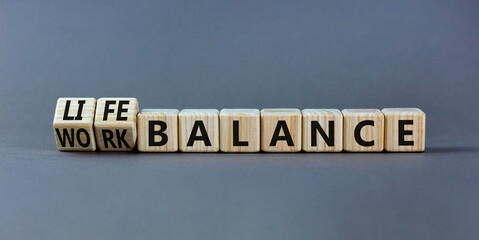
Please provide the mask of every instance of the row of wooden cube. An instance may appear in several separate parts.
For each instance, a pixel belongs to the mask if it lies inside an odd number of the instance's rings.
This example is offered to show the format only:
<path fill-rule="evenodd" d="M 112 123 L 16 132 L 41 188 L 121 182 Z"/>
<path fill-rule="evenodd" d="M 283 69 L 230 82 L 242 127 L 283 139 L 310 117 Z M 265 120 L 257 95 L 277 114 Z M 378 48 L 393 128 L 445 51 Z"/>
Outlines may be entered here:
<path fill-rule="evenodd" d="M 132 151 L 136 146 L 139 152 L 215 152 L 219 151 L 228 152 L 297 152 L 302 150 L 308 152 L 338 152 L 342 151 L 361 152 L 380 152 L 384 150 L 394 152 L 422 152 L 425 148 L 425 113 L 416 108 L 386 108 L 381 111 L 377 109 L 345 109 L 341 111 L 334 109 L 265 109 L 224 109 L 220 111 L 213 109 L 188 109 L 180 111 L 175 109 L 148 109 L 138 112 L 138 101 L 134 98 L 101 98 L 97 101 L 93 98 L 59 98 L 57 104 L 53 125 L 58 148 L 62 151 L 95 151 L 97 146 L 102 151 Z"/>

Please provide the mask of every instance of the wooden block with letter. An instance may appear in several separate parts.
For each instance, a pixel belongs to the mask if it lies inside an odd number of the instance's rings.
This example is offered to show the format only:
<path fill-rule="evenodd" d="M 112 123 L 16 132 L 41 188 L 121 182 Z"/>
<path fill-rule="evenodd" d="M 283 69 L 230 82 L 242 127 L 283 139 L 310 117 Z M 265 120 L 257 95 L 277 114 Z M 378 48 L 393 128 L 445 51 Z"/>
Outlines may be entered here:
<path fill-rule="evenodd" d="M 93 98 L 59 98 L 57 102 L 53 125 L 57 146 L 60 151 L 96 151 L 96 146 L 93 126 L 95 114 L 96 100 Z"/>
<path fill-rule="evenodd" d="M 178 151 L 178 115 L 179 111 L 176 109 L 143 109 L 137 116 L 137 127 L 138 131 L 137 146 L 139 152 L 174 152 Z"/>
<path fill-rule="evenodd" d="M 218 110 L 214 109 L 185 109 L 180 112 L 178 116 L 179 124 L 179 150 L 183 152 L 217 152 L 219 149 L 219 123 Z"/>
<path fill-rule="evenodd" d="M 425 134 L 426 116 L 424 112 L 417 108 L 386 108 L 382 110 L 385 117 L 385 150 L 392 152 L 423 152 L 425 149 Z"/>
<path fill-rule="evenodd" d="M 136 123 L 136 119 L 138 111 L 138 101 L 134 98 L 101 98 L 97 100 L 97 105 L 94 124 L 97 143 L 98 148 L 102 151 L 129 151 L 133 150 L 136 144 L 137 134 Z"/>
<path fill-rule="evenodd" d="M 265 109 L 261 110 L 261 150 L 267 152 L 299 152 L 301 149 L 301 127 L 302 123 L 301 121 L 302 117 L 300 109 L 277 108 L 275 109 Z"/>
<path fill-rule="evenodd" d="M 345 109 L 341 112 L 343 113 L 344 121 L 343 149 L 346 151 L 355 152 L 379 152 L 383 151 L 384 145 L 384 115 L 379 109 Z"/>
<path fill-rule="evenodd" d="M 222 109 L 220 112 L 220 150 L 223 152 L 260 152 L 260 113 L 258 109 Z"/>
<path fill-rule="evenodd" d="M 343 148 L 343 114 L 337 109 L 304 109 L 302 112 L 303 125 L 302 126 L 302 150 L 308 152 L 340 152 Z"/>

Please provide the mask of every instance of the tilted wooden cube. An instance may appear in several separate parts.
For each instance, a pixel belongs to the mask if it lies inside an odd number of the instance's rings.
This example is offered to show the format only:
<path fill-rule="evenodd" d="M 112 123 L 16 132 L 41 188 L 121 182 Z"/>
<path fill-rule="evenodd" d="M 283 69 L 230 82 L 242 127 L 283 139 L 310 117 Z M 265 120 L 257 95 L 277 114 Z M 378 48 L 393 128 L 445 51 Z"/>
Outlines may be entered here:
<path fill-rule="evenodd" d="M 308 152 L 340 152 L 343 148 L 343 116 L 340 110 L 336 109 L 304 109 L 302 112 L 303 125 L 302 126 L 302 150 Z"/>
<path fill-rule="evenodd" d="M 220 113 L 220 150 L 223 152 L 256 152 L 260 151 L 260 113 L 258 109 L 222 109 Z"/>
<path fill-rule="evenodd" d="M 343 148 L 345 151 L 356 152 L 379 152 L 383 151 L 384 145 L 384 115 L 379 109 L 345 109 L 342 111 L 344 122 Z"/>
<path fill-rule="evenodd" d="M 425 138 L 426 116 L 424 112 L 417 108 L 386 108 L 382 110 L 385 117 L 385 150 L 392 152 L 423 152 L 425 149 Z"/>
<path fill-rule="evenodd" d="M 180 112 L 178 116 L 179 120 L 179 149 L 183 152 L 217 152 L 219 149 L 219 116 L 218 118 L 219 111 L 215 109 L 185 109 Z"/>
<path fill-rule="evenodd" d="M 136 123 L 136 119 L 138 111 L 138 101 L 134 98 L 101 98 L 97 100 L 97 105 L 94 124 L 98 149 L 102 151 L 129 151 L 133 150 L 136 144 L 137 134 Z"/>
<path fill-rule="evenodd" d="M 301 135 L 302 117 L 300 109 L 278 108 L 274 109 L 265 109 L 261 110 L 261 150 L 267 152 L 299 152 L 301 149 Z"/>
<path fill-rule="evenodd" d="M 175 109 L 143 109 L 137 116 L 137 130 L 138 134 L 137 141 L 137 149 L 141 152 L 174 152 L 178 151 L 178 116 L 179 110 Z"/>
<path fill-rule="evenodd" d="M 96 100 L 93 98 L 59 98 L 57 102 L 53 125 L 57 146 L 60 151 L 96 151 L 96 146 L 93 125 L 95 115 L 94 115 L 96 104 Z"/>

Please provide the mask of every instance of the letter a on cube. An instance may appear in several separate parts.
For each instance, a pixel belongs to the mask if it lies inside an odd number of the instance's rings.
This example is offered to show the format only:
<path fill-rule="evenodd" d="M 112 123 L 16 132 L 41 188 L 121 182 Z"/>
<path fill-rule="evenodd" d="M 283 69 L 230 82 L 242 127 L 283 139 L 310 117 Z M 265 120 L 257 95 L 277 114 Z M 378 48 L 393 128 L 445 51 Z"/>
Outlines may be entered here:
<path fill-rule="evenodd" d="M 60 151 L 95 151 L 96 147 L 93 126 L 95 114 L 96 100 L 93 98 L 59 98 L 57 102 L 53 125 L 57 146 Z"/>
<path fill-rule="evenodd" d="M 301 121 L 302 117 L 300 109 L 278 108 L 274 108 L 272 109 L 263 109 L 261 112 L 261 150 L 265 152 L 297 152 L 301 151 L 301 131 L 302 123 Z"/>
<path fill-rule="evenodd" d="M 179 114 L 179 150 L 183 152 L 217 152 L 219 149 L 219 123 L 218 110 L 214 109 L 184 109 Z"/>
<path fill-rule="evenodd" d="M 137 124 L 138 132 L 137 147 L 139 152 L 174 152 L 178 151 L 178 115 L 179 111 L 176 109 L 144 109 L 137 115 Z"/>
<path fill-rule="evenodd" d="M 98 148 L 102 151 L 132 151 L 136 145 L 137 134 L 136 123 L 136 119 L 138 111 L 138 101 L 134 98 L 101 98 L 97 100 L 97 105 L 94 124 L 97 143 Z"/>
<path fill-rule="evenodd" d="M 341 112 L 343 113 L 344 123 L 343 150 L 351 152 L 379 152 L 383 151 L 384 145 L 384 115 L 379 109 L 345 109 Z"/>
<path fill-rule="evenodd" d="M 426 116 L 424 112 L 417 108 L 386 108 L 382 110 L 385 117 L 385 150 L 391 152 L 423 152 L 425 149 L 425 134 Z"/>

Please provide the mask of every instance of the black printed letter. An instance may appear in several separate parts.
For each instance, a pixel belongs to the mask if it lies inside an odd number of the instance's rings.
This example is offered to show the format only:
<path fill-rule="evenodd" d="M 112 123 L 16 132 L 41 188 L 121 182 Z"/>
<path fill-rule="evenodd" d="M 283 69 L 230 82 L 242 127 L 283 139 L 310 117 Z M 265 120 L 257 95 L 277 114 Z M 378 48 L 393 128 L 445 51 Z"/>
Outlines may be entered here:
<path fill-rule="evenodd" d="M 167 129 L 167 124 L 163 121 L 155 121 L 151 120 L 150 122 L 149 120 L 149 134 L 148 132 L 149 140 L 149 146 L 162 146 L 166 144 L 168 140 L 168 136 L 163 132 Z M 158 134 L 161 138 L 161 140 L 159 142 L 155 142 L 155 136 L 157 136 Z M 160 128 L 160 130 L 155 130 L 155 126 L 159 126 Z"/>
<path fill-rule="evenodd" d="M 414 141 L 405 141 L 404 137 L 406 136 L 404 135 L 412 135 L 414 131 L 410 130 L 406 130 L 404 129 L 405 125 L 413 125 L 413 120 L 399 120 L 398 123 L 398 141 L 400 146 L 414 146 Z"/>
<path fill-rule="evenodd" d="M 110 143 L 114 149 L 115 147 L 116 149 L 116 146 L 112 140 L 113 136 L 113 132 L 110 130 L 106 129 L 102 129 L 102 134 L 104 142 L 104 147 L 107 148 L 108 148 L 108 142 L 110 142 Z M 108 137 L 107 135 L 108 133 Z"/>
<path fill-rule="evenodd" d="M 248 146 L 248 141 L 239 141 L 239 121 L 233 121 L 233 146 Z"/>
<path fill-rule="evenodd" d="M 81 128 L 77 130 L 77 135 L 76 133 L 78 143 L 79 143 L 81 147 L 88 147 L 90 144 L 90 137 L 87 130 L 86 130 L 82 128 Z M 82 142 L 81 137 L 80 138 L 81 133 L 85 133 L 84 134 L 86 138 L 86 139 L 85 143 Z"/>
<path fill-rule="evenodd" d="M 364 141 L 361 137 L 361 130 L 364 126 L 369 125 L 374 126 L 374 121 L 372 120 L 365 120 L 360 122 L 359 122 L 355 128 L 354 135 L 356 142 L 360 145 L 365 147 L 369 147 L 374 145 L 374 140 L 368 141 Z"/>
<path fill-rule="evenodd" d="M 126 121 L 127 119 L 127 117 L 123 117 L 120 115 L 124 112 L 128 112 L 128 109 L 124 108 L 123 109 L 123 105 L 125 105 L 129 104 L 129 101 L 119 101 L 117 115 L 117 121 Z"/>
<path fill-rule="evenodd" d="M 316 132 L 319 132 L 322 137 L 328 146 L 334 146 L 334 121 L 330 121 L 328 122 L 329 134 L 329 138 L 328 136 L 320 125 L 318 121 L 311 121 L 311 146 L 315 147 L 316 145 L 317 147 L 317 137 Z"/>
<path fill-rule="evenodd" d="M 290 146 L 294 146 L 294 144 L 289 131 L 286 121 L 282 120 L 278 121 L 278 122 L 276 127 L 272 138 L 269 146 L 276 146 L 277 141 L 282 140 L 286 140 L 289 147 Z M 285 136 L 279 136 L 282 128 Z"/>
<path fill-rule="evenodd" d="M 193 145 L 196 140 L 200 140 L 204 141 L 206 147 L 207 146 L 211 146 L 211 143 L 209 139 L 204 125 L 203 122 L 203 121 L 198 120 L 200 121 L 195 121 L 190 137 L 188 141 L 187 146 L 193 146 Z M 196 136 L 199 127 L 201 134 L 200 136 Z"/>
<path fill-rule="evenodd" d="M 116 103 L 116 101 L 106 101 L 105 104 L 104 114 L 103 119 L 105 122 L 108 118 L 108 113 L 114 113 L 114 110 L 109 108 L 111 104 L 112 105 Z"/>

